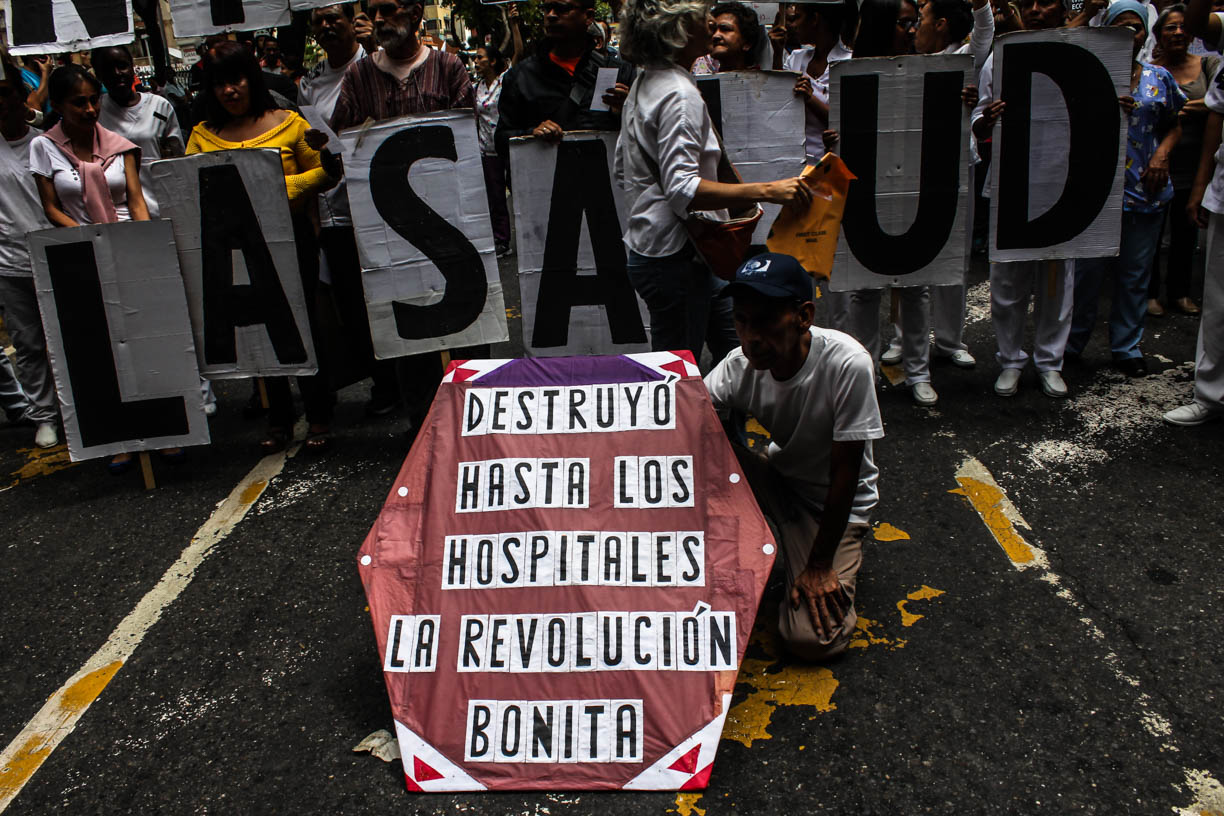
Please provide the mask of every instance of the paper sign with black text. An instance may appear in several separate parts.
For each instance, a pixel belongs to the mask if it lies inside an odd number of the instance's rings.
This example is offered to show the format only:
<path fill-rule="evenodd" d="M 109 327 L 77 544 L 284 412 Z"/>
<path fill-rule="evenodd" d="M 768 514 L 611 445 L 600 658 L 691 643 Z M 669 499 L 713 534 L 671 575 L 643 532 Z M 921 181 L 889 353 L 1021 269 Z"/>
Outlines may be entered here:
<path fill-rule="evenodd" d="M 615 132 L 572 132 L 557 145 L 530 138 L 512 139 L 510 149 L 511 174 L 515 185 L 514 203 L 524 346 L 530 356 L 556 356 L 639 352 L 650 350 L 648 311 L 634 290 L 626 272 L 627 251 L 623 242 L 626 219 L 622 190 L 611 177 L 617 137 Z"/>
<path fill-rule="evenodd" d="M 761 593 L 774 559 L 775 545 L 689 353 L 650 352 L 619 356 L 453 361 L 383 508 L 358 555 L 409 790 L 429 792 L 490 789 L 699 789 L 706 786 Z"/>
<path fill-rule="evenodd" d="M 848 60 L 834 64 L 830 70 L 830 127 L 840 134 L 838 153 L 856 180 L 850 181 L 830 284 L 833 291 L 961 283 L 968 261 L 967 226 L 968 222 L 969 112 L 962 100 L 962 88 L 974 82 L 971 55 L 938 55 Z"/>
<path fill-rule="evenodd" d="M 344 145 L 347 187 L 362 268 L 362 278 L 375 354 L 380 359 L 503 341 L 509 338 L 501 283 L 495 259 L 492 230 L 473 113 L 469 109 L 382 121 L 367 129 L 353 128 L 339 134 Z"/>
<path fill-rule="evenodd" d="M 995 97 L 1007 103 L 1006 111 L 994 127 L 991 169 L 990 258 L 993 262 L 1115 256 L 1120 245 L 1127 118 L 1121 114 L 1118 97 L 1129 93 L 1133 39 L 1129 28 L 1081 28 L 1009 33 L 995 41 L 993 79 Z"/>
<path fill-rule="evenodd" d="M 722 137 L 728 156 L 744 182 L 764 182 L 797 176 L 803 169 L 805 157 L 804 112 L 803 103 L 794 92 L 796 74 L 789 72 L 759 71 L 720 73 L 696 78 L 713 123 Z M 764 244 L 771 224 L 780 209 L 780 205 L 762 202 L 764 213 L 754 233 L 753 244 Z"/>
<path fill-rule="evenodd" d="M 134 38 L 133 14 L 131 0 L 4 0 L 3 7 L 7 22 L 9 51 L 14 55 L 57 53 L 87 50 L 93 48 L 131 43 Z"/>
<path fill-rule="evenodd" d="M 208 444 L 209 436 L 186 301 L 169 221 L 106 224 L 44 230 L 28 235 L 35 285 L 71 459 L 75 461 L 125 452 Z"/>
<path fill-rule="evenodd" d="M 175 36 L 179 39 L 201 37 L 232 31 L 247 31 L 290 25 L 291 13 L 288 0 L 169 0 Z"/>
<path fill-rule="evenodd" d="M 163 218 L 172 218 L 202 374 L 211 379 L 314 374 L 317 368 L 279 150 L 243 149 L 200 154 L 152 163 L 151 169 Z"/>

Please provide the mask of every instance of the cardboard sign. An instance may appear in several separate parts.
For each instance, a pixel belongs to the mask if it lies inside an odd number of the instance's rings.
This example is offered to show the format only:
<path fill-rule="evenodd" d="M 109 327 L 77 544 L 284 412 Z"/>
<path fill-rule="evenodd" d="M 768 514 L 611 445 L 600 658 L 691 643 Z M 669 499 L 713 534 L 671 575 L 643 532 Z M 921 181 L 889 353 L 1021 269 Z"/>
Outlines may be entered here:
<path fill-rule="evenodd" d="M 201 373 L 209 379 L 316 374 L 317 368 L 279 150 L 244 149 L 209 153 L 155 162 L 150 167 L 163 217 L 173 219 L 175 237 L 190 309 Z"/>
<path fill-rule="evenodd" d="M 343 131 L 348 196 L 355 228 L 375 356 L 381 359 L 507 340 L 509 336 L 502 289 L 494 255 L 493 236 L 473 113 L 468 110 L 399 118 Z"/>
<path fill-rule="evenodd" d="M 839 291 L 961 283 L 968 261 L 967 229 L 969 216 L 969 112 L 962 100 L 962 88 L 974 82 L 971 55 L 938 55 L 848 60 L 834 64 L 830 70 L 830 128 L 839 132 L 839 155 L 856 179 L 849 186 L 830 290 Z"/>
<path fill-rule="evenodd" d="M 991 258 L 993 262 L 1109 256 L 1119 253 L 1124 175 L 1121 165 L 1128 123 L 1121 113 L 1117 97 L 1129 93 L 1133 43 L 1130 30 L 1109 28 L 1076 28 L 1012 33 L 999 37 L 994 47 L 994 95 L 1008 104 L 1006 111 L 994 128 L 991 170 Z"/>
<path fill-rule="evenodd" d="M 131 0 L 4 0 L 3 6 L 7 21 L 9 52 L 14 55 L 70 52 L 130 43 L 134 38 L 134 32 Z"/>
<path fill-rule="evenodd" d="M 776 548 L 689 354 L 649 353 L 622 356 L 455 362 L 444 378 L 430 412 L 358 557 L 391 704 L 408 790 L 429 792 L 492 789 L 701 789 L 708 781 L 736 677 Z"/>
<path fill-rule="evenodd" d="M 202 37 L 232 31 L 245 31 L 289 25 L 292 19 L 288 0 L 169 0 L 175 37 L 180 39 Z"/>
<path fill-rule="evenodd" d="M 558 145 L 530 138 L 512 139 L 510 150 L 511 175 L 515 182 L 514 210 L 525 351 L 532 356 L 550 356 L 641 352 L 650 350 L 648 311 L 628 279 L 623 234 L 627 222 L 622 189 L 611 178 L 617 139 L 616 132 L 569 132 Z"/>
<path fill-rule="evenodd" d="M 36 290 L 71 459 L 75 461 L 125 452 L 207 444 L 209 437 L 186 302 L 169 222 L 145 221 L 52 229 L 31 233 L 29 239 Z"/>
<path fill-rule="evenodd" d="M 763 182 L 798 176 L 805 166 L 804 104 L 794 92 L 795 74 L 788 72 L 761 71 L 719 73 L 695 78 L 714 124 L 722 138 L 728 155 L 744 182 Z M 771 226 L 782 205 L 761 202 L 764 213 L 754 233 L 753 244 L 764 244 Z"/>

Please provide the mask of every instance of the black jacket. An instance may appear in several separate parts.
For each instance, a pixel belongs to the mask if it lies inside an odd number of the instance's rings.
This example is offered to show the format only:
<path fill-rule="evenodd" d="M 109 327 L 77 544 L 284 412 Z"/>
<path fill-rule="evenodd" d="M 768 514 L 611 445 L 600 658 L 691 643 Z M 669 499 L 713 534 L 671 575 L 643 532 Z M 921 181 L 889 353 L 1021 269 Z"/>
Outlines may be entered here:
<path fill-rule="evenodd" d="M 619 68 L 617 81 L 630 86 L 635 74 L 635 68 L 617 57 L 590 50 L 581 58 L 573 76 L 550 60 L 546 42 L 540 50 L 519 62 L 504 76 L 499 102 L 499 120 L 495 133 L 497 152 L 508 161 L 509 139 L 530 134 L 542 121 L 552 120 L 565 130 L 620 130 L 620 116 L 607 111 L 589 111 L 596 92 L 595 85 L 599 68 Z M 601 97 L 604 89 L 598 89 Z"/>

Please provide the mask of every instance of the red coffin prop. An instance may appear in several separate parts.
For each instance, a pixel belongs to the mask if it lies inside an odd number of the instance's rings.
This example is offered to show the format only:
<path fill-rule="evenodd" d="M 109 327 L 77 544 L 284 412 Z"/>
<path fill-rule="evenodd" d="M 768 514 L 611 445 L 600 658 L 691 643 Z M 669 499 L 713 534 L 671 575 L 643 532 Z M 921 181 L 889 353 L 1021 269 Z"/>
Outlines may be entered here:
<path fill-rule="evenodd" d="M 390 698 L 408 789 L 427 792 L 496 789 L 698 789 L 706 787 L 738 670 L 775 553 L 774 543 L 689 354 L 659 353 L 602 357 L 453 362 L 358 559 Z"/>

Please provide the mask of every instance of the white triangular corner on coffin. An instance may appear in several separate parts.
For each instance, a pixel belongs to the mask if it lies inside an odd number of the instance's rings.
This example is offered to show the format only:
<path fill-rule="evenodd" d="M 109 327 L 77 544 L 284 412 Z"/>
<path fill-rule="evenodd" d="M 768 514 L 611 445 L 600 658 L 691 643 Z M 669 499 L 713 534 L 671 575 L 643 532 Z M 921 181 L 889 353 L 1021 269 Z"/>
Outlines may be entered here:
<path fill-rule="evenodd" d="M 476 380 L 512 361 L 508 359 L 472 359 L 466 360 L 453 361 L 454 367 L 445 372 L 441 382 L 462 382 L 470 380 Z M 463 371 L 462 375 L 456 377 L 456 371 Z"/>
<path fill-rule="evenodd" d="M 659 352 L 646 352 L 627 354 L 625 356 L 664 375 L 700 377 L 700 370 L 689 358 L 690 354 L 686 351 L 683 355 L 670 351 L 663 351 Z"/>
<path fill-rule="evenodd" d="M 722 699 L 721 713 L 706 725 L 672 749 L 650 767 L 624 785 L 626 790 L 680 790 L 693 779 L 703 776 L 708 779 L 708 771 L 714 760 L 721 737 L 723 726 L 731 701 L 731 694 L 723 694 Z M 671 767 L 695 748 L 699 748 L 698 757 L 691 770 L 676 770 Z"/>
<path fill-rule="evenodd" d="M 427 792 L 465 791 L 485 790 L 485 786 L 481 784 L 427 743 L 417 734 L 396 720 L 395 725 L 406 782 L 409 789 Z"/>

